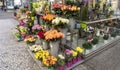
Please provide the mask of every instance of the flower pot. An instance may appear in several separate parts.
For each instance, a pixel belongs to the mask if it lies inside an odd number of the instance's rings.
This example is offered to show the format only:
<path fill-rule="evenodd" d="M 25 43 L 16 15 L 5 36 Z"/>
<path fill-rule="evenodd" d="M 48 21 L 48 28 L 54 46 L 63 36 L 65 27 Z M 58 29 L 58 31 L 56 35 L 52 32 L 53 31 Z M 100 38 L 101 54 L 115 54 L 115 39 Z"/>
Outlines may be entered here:
<path fill-rule="evenodd" d="M 75 58 L 72 60 L 72 64 L 78 63 L 77 62 L 77 58 Z"/>
<path fill-rule="evenodd" d="M 81 61 L 82 59 L 81 55 L 80 57 L 79 55 L 76 59 L 78 60 L 76 61 Z"/>
<path fill-rule="evenodd" d="M 59 46 L 60 41 L 56 41 L 54 42 L 50 41 L 50 51 L 52 56 L 58 56 Z"/>
<path fill-rule="evenodd" d="M 42 40 L 42 47 L 45 51 L 46 50 L 50 47 L 48 47 L 48 42 L 44 40 Z"/>
<path fill-rule="evenodd" d="M 70 30 L 73 30 L 75 27 L 75 19 L 71 18 L 69 20 Z"/>
<path fill-rule="evenodd" d="M 60 66 L 59 65 L 58 70 L 65 70 L 65 67 L 64 66 Z"/>
<path fill-rule="evenodd" d="M 115 37 L 111 37 L 111 40 L 115 39 L 113 38 Z"/>
<path fill-rule="evenodd" d="M 67 67 L 71 67 L 72 65 L 72 61 L 68 61 L 70 62 L 66 62 Z"/>
<path fill-rule="evenodd" d="M 51 67 L 46 70 L 55 70 L 55 68 L 53 67 Z"/>
<path fill-rule="evenodd" d="M 104 40 L 104 43 L 107 44 L 108 42 L 108 40 Z"/>
<path fill-rule="evenodd" d="M 63 33 L 65 37 L 61 40 L 62 45 L 63 44 L 66 44 L 66 42 L 67 30 L 69 29 L 65 28 L 59 28 L 59 31 Z"/>
<path fill-rule="evenodd" d="M 91 50 L 96 50 L 97 48 L 97 44 L 95 44 L 94 46 L 93 44 L 93 49 Z"/>
<path fill-rule="evenodd" d="M 86 49 L 85 54 L 88 54 L 92 51 L 90 49 Z"/>

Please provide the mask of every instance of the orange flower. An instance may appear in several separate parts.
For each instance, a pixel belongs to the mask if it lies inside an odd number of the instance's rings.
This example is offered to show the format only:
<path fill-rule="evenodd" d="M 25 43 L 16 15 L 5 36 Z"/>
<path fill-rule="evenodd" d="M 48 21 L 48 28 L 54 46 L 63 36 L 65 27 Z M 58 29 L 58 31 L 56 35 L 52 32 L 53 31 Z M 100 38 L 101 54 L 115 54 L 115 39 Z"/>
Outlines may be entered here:
<path fill-rule="evenodd" d="M 60 32 L 59 32 L 56 30 L 50 30 L 46 32 L 45 35 L 45 39 L 47 40 L 51 40 L 55 39 L 64 38 L 64 34 Z"/>
<path fill-rule="evenodd" d="M 45 14 L 47 15 L 43 16 L 43 19 L 49 21 L 50 21 L 55 18 L 55 15 L 51 14 Z"/>
<path fill-rule="evenodd" d="M 56 64 L 57 60 L 57 58 L 53 56 L 48 56 L 44 59 L 43 59 L 42 63 L 46 66 L 48 67 Z"/>
<path fill-rule="evenodd" d="M 26 13 L 27 15 L 31 14 L 31 11 L 27 11 Z"/>

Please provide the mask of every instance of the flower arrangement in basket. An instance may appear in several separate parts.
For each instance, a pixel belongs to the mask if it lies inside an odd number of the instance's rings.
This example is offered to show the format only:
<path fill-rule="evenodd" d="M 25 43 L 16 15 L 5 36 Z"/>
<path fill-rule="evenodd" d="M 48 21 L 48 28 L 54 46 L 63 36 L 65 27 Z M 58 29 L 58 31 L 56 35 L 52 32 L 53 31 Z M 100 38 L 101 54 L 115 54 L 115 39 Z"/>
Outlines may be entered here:
<path fill-rule="evenodd" d="M 57 63 L 57 58 L 53 56 L 48 56 L 42 60 L 42 63 L 47 67 L 50 69 L 51 69 L 55 70 L 54 69 Z"/>
<path fill-rule="evenodd" d="M 58 32 L 58 31 L 54 29 L 55 30 L 50 30 L 45 33 L 44 36 L 45 34 L 45 39 L 48 41 L 56 41 L 62 38 L 64 38 L 64 34 L 60 32 Z"/>
<path fill-rule="evenodd" d="M 37 24 L 33 26 L 32 29 L 33 33 L 36 34 L 40 31 L 41 28 L 39 24 Z"/>
<path fill-rule="evenodd" d="M 52 20 L 52 25 L 56 28 L 63 28 L 67 27 L 68 23 L 69 23 L 69 19 L 67 19 L 60 17 L 56 17 L 56 18 Z"/>
<path fill-rule="evenodd" d="M 26 36 L 24 40 L 26 43 L 32 45 L 30 44 L 35 44 L 35 42 L 36 40 L 34 36 L 28 35 L 30 36 Z"/>

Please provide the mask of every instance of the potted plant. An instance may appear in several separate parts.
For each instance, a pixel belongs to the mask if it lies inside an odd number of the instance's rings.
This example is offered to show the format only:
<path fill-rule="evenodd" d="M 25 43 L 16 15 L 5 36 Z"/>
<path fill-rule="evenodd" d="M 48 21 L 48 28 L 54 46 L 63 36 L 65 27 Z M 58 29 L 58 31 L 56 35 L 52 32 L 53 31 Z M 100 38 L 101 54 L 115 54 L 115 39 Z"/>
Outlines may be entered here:
<path fill-rule="evenodd" d="M 66 63 L 67 67 L 71 67 L 73 65 L 72 62 L 73 57 L 72 54 L 71 50 L 67 49 L 66 49 L 65 53 L 66 57 L 65 55 L 66 61 Z"/>
<path fill-rule="evenodd" d="M 111 37 L 114 38 L 117 36 L 116 32 L 112 32 Z"/>
<path fill-rule="evenodd" d="M 85 50 L 85 52 L 87 55 L 90 51 L 91 48 L 92 50 L 92 44 L 90 42 L 86 42 L 82 44 L 82 46 Z"/>
<path fill-rule="evenodd" d="M 24 40 L 29 46 L 30 44 L 30 46 L 35 44 L 36 40 L 34 36 L 28 35 L 30 36 L 26 36 Z"/>
<path fill-rule="evenodd" d="M 39 32 L 41 28 L 39 24 L 35 24 L 37 25 L 32 26 L 32 30 L 34 34 L 38 34 L 38 32 Z"/>
<path fill-rule="evenodd" d="M 93 44 L 93 48 L 97 48 L 96 47 L 99 41 L 99 38 L 95 38 L 90 42 Z"/>
<path fill-rule="evenodd" d="M 35 53 L 34 55 L 37 60 L 41 60 L 41 61 L 45 59 L 46 57 L 50 56 L 49 52 L 45 50 L 42 49 L 36 52 Z"/>
<path fill-rule="evenodd" d="M 38 35 L 39 38 L 42 45 L 42 48 L 45 50 L 49 49 L 49 42 L 45 40 L 45 35 L 44 35 L 46 31 L 43 29 L 39 31 L 37 35 Z"/>
<path fill-rule="evenodd" d="M 47 31 L 44 35 L 45 35 L 45 40 L 49 41 L 50 43 L 50 48 L 52 57 L 53 56 L 57 56 L 58 54 L 59 47 L 60 39 L 63 38 L 64 38 L 64 34 L 60 32 L 58 32 L 58 31 L 54 29 L 55 30 L 51 30 Z"/>
<path fill-rule="evenodd" d="M 53 56 L 48 56 L 42 60 L 43 65 L 47 67 L 49 68 L 47 69 L 54 70 L 55 70 L 55 67 L 57 63 L 57 58 Z"/>
<path fill-rule="evenodd" d="M 63 38 L 61 43 L 64 44 L 66 43 L 66 37 L 68 29 L 67 26 L 68 28 L 69 19 L 64 18 L 60 17 L 56 17 L 56 18 L 52 20 L 52 24 L 54 27 L 55 28 L 56 28 L 66 36 Z"/>
<path fill-rule="evenodd" d="M 76 50 L 78 54 L 76 59 L 78 60 L 76 61 L 81 61 L 83 58 L 84 49 L 78 46 L 77 48 L 76 46 Z"/>
<path fill-rule="evenodd" d="M 30 49 L 32 52 L 36 52 L 43 49 L 42 48 L 40 45 L 32 45 L 30 48 Z"/>
<path fill-rule="evenodd" d="M 64 67 L 65 63 L 65 57 L 64 56 L 60 54 L 59 56 L 58 54 L 57 64 L 58 62 L 58 69 L 61 70 L 65 70 L 65 65 Z"/>
<path fill-rule="evenodd" d="M 73 50 L 71 50 L 73 59 L 72 60 L 72 64 L 75 64 L 77 61 L 78 52 Z"/>
<path fill-rule="evenodd" d="M 99 38 L 94 38 L 91 42 L 93 45 L 98 44 L 99 40 Z"/>
<path fill-rule="evenodd" d="M 106 33 L 103 37 L 105 43 L 107 43 L 108 38 L 109 40 L 109 35 L 107 34 Z"/>

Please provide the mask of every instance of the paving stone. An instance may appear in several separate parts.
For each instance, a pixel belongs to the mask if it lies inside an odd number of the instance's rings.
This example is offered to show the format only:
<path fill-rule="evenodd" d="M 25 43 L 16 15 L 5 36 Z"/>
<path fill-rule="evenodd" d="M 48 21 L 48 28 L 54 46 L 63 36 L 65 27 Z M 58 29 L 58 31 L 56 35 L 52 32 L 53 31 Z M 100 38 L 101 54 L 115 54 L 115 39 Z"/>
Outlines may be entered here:
<path fill-rule="evenodd" d="M 0 27 L 1 25 L 0 30 L 0 70 L 38 70 L 38 67 L 32 58 L 29 54 L 26 48 L 27 47 L 25 43 L 23 42 L 17 42 L 13 35 L 11 31 L 11 28 L 15 26 L 14 20 L 12 19 L 3 19 L 1 20 L 0 21 Z"/>

